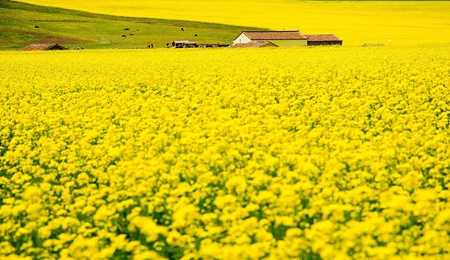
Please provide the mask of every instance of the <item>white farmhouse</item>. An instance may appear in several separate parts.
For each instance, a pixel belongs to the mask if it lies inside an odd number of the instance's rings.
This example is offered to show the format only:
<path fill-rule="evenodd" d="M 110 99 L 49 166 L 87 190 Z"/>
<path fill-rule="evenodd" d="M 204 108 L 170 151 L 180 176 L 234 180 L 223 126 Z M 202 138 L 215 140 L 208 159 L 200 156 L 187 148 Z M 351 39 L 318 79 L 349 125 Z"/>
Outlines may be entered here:
<path fill-rule="evenodd" d="M 303 35 L 297 30 L 295 31 L 242 31 L 238 37 L 234 39 L 233 44 L 243 44 L 253 42 L 268 41 L 276 45 L 281 47 L 290 46 L 307 46 L 307 37 Z"/>

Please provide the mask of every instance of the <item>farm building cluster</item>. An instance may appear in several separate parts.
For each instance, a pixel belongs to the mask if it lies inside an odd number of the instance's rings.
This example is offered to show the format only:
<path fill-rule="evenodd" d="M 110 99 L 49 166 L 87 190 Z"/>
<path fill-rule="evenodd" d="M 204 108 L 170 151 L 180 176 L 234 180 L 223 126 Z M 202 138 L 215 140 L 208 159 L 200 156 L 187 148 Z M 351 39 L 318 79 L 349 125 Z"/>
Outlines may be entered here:
<path fill-rule="evenodd" d="M 234 39 L 233 44 L 230 46 L 235 48 L 246 47 L 275 47 L 304 46 L 327 45 L 342 45 L 342 40 L 336 36 L 332 34 L 314 34 L 304 35 L 297 30 L 292 31 L 242 31 L 240 35 Z"/>
<path fill-rule="evenodd" d="M 187 40 L 178 40 L 170 42 L 166 44 L 166 48 L 197 48 L 201 47 L 205 48 L 218 47 L 244 48 L 251 47 L 280 47 L 303 46 L 332 45 L 342 45 L 342 40 L 333 34 L 303 34 L 298 30 L 293 30 L 291 31 L 243 31 L 234 39 L 232 44 L 212 43 L 198 43 Z M 64 50 L 69 49 L 58 44 L 33 44 L 21 49 L 25 51 L 34 50 Z M 149 44 L 146 48 L 153 48 L 153 44 Z M 126 36 L 122 33 L 122 37 Z"/>
<path fill-rule="evenodd" d="M 292 31 L 242 31 L 233 41 L 232 45 L 208 44 L 197 44 L 196 42 L 186 41 L 175 41 L 167 44 L 167 47 L 178 48 L 210 47 L 227 47 L 236 48 L 259 47 L 280 47 L 303 46 L 332 45 L 342 45 L 342 40 L 333 34 L 307 34 L 303 35 L 299 30 L 294 30 Z"/>

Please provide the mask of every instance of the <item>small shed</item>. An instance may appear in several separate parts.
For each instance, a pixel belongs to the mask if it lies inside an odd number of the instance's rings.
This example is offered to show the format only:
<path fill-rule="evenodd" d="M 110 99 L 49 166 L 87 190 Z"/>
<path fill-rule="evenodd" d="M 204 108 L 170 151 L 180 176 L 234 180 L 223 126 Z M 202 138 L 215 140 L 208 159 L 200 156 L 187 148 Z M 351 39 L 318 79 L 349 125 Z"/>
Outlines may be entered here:
<path fill-rule="evenodd" d="M 67 48 L 56 43 L 52 43 L 54 44 L 32 44 L 20 50 L 25 51 L 38 51 L 57 50 L 66 50 Z"/>
<path fill-rule="evenodd" d="M 244 44 L 249 42 L 253 42 L 268 41 L 278 46 L 307 46 L 307 38 L 297 30 L 293 31 L 242 31 L 240 35 L 233 40 L 233 44 Z"/>
<path fill-rule="evenodd" d="M 342 40 L 336 36 L 332 34 L 320 34 L 316 35 L 305 35 L 307 38 L 307 44 L 308 46 L 323 45 L 342 45 Z"/>
<path fill-rule="evenodd" d="M 198 47 L 197 43 L 195 42 L 193 42 L 186 40 L 182 41 L 173 41 L 172 44 L 172 48 L 193 48 Z"/>
<path fill-rule="evenodd" d="M 247 48 L 254 47 L 252 48 L 269 47 L 278 47 L 277 45 L 271 42 L 267 41 L 262 41 L 264 42 L 256 42 L 240 43 L 234 44 L 229 47 L 232 48 Z"/>

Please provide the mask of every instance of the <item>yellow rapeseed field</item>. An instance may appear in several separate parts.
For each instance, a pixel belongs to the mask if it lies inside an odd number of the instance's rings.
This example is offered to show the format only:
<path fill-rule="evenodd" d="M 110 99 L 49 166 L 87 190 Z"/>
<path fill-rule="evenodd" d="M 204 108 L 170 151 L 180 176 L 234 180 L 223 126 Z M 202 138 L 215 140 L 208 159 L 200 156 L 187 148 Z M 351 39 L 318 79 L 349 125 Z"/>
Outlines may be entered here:
<path fill-rule="evenodd" d="M 86 0 L 82 1 L 62 0 L 24 0 L 24 2 L 50 6 L 54 6 L 100 13 L 105 13 L 124 16 L 162 18 L 169 19 L 190 20 L 266 28 L 274 30 L 299 30 L 305 34 L 328 33 L 335 34 L 344 40 L 344 45 L 361 45 L 365 43 L 381 42 L 385 44 L 404 45 L 434 43 L 450 43 L 450 2 L 446 1 L 313 1 L 287 0 L 145 0 Z"/>
<path fill-rule="evenodd" d="M 310 48 L 142 50 L 74 51 L 44 53 L 16 52 L 0 52 L 0 259 L 342 259 L 450 259 L 450 58 L 450 44 L 402 47 L 322 47 Z"/>

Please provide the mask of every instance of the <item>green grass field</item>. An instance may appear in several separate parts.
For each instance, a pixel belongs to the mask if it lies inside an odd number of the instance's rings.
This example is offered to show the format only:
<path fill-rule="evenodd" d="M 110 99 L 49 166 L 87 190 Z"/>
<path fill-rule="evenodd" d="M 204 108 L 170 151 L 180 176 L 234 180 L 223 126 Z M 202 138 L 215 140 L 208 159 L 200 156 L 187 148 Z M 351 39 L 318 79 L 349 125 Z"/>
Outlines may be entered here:
<path fill-rule="evenodd" d="M 67 47 L 80 46 L 87 48 L 145 48 L 148 44 L 152 44 L 156 47 L 166 47 L 166 43 L 175 40 L 189 40 L 201 43 L 230 43 L 238 35 L 241 30 L 250 28 L 209 23 L 143 18 L 122 17 L 89 13 L 58 8 L 38 6 L 12 1 L 0 0 L 0 50 L 17 50 L 33 43 L 59 43 Z M 120 37 L 123 33 L 127 37 Z M 130 30 L 122 30 L 127 27 Z"/>

